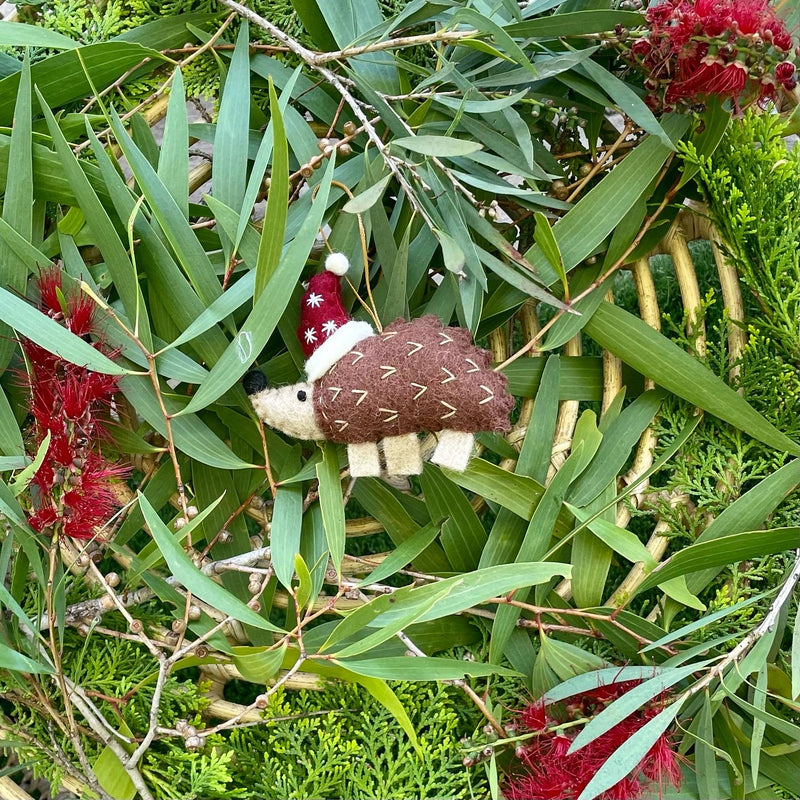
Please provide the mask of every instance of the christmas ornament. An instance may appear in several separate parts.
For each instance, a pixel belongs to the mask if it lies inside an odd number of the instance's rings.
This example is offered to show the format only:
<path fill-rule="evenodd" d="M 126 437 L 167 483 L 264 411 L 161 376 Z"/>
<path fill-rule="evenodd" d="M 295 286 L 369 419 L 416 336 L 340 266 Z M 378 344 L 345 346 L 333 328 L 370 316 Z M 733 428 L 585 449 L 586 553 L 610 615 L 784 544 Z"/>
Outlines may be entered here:
<path fill-rule="evenodd" d="M 379 441 L 382 445 L 386 474 L 411 475 L 423 471 L 418 432 L 437 433 L 438 441 L 430 461 L 453 470 L 464 471 L 471 455 L 476 431 L 508 431 L 513 399 L 507 392 L 507 377 L 491 369 L 491 353 L 475 346 L 467 329 L 444 326 L 435 315 L 407 321 L 398 319 L 378 334 L 368 323 L 350 319 L 341 301 L 340 278 L 348 269 L 347 259 L 340 253 L 328 255 L 325 272 L 312 277 L 301 299 L 301 322 L 297 333 L 306 356 L 304 383 L 269 389 L 264 374 L 254 369 L 242 380 L 258 417 L 266 424 L 294 438 L 346 443 L 352 477 L 381 475 Z"/>

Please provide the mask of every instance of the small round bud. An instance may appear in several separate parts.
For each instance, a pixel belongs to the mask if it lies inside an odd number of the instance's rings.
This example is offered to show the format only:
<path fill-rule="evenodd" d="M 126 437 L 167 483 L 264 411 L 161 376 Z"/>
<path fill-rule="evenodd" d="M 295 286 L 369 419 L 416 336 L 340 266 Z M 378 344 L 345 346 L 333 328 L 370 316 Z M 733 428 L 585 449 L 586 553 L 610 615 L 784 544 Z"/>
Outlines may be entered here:
<path fill-rule="evenodd" d="M 322 154 L 324 158 L 329 158 L 334 151 L 335 148 L 331 145 L 329 145 L 323 150 Z"/>
<path fill-rule="evenodd" d="M 87 567 L 90 561 L 89 555 L 85 553 L 81 553 L 77 560 L 77 564 L 82 567 Z"/>
<path fill-rule="evenodd" d="M 171 624 L 172 631 L 179 634 L 185 630 L 186 625 L 182 619 L 175 619 Z"/>
<path fill-rule="evenodd" d="M 193 519 L 197 516 L 199 512 L 197 507 L 193 505 L 189 505 L 186 509 L 186 515 L 189 519 Z"/>
<path fill-rule="evenodd" d="M 525 756 L 525 747 L 520 745 L 515 748 L 515 754 L 516 758 L 521 759 Z"/>
<path fill-rule="evenodd" d="M 259 601 L 255 599 L 251 599 L 247 604 L 250 608 L 257 612 L 259 612 L 261 608 L 261 605 Z"/>
<path fill-rule="evenodd" d="M 188 612 L 188 619 L 191 621 L 196 621 L 200 619 L 202 615 L 202 612 L 199 606 L 192 604 L 194 605 L 190 605 Z"/>
<path fill-rule="evenodd" d="M 330 139 L 322 137 L 318 140 L 317 145 L 318 149 L 323 152 L 331 146 Z"/>
<path fill-rule="evenodd" d="M 185 748 L 188 750 L 197 750 L 201 749 L 204 745 L 205 741 L 204 737 L 198 735 L 194 735 L 186 738 L 185 743 Z"/>
<path fill-rule="evenodd" d="M 110 572 L 104 577 L 109 586 L 116 587 L 120 582 L 120 576 L 115 572 Z"/>
<path fill-rule="evenodd" d="M 230 543 L 233 539 L 233 534 L 229 530 L 225 529 L 219 533 L 218 540 L 219 543 L 224 544 Z"/>
<path fill-rule="evenodd" d="M 130 631 L 135 634 L 141 633 L 143 630 L 143 623 L 139 620 L 135 619 L 131 621 L 129 627 Z"/>
<path fill-rule="evenodd" d="M 301 167 L 300 172 L 301 176 L 305 178 L 310 178 L 313 174 L 313 168 L 310 164 L 306 164 Z"/>
<path fill-rule="evenodd" d="M 349 143 L 345 142 L 338 146 L 338 153 L 343 157 L 348 157 L 353 153 L 352 148 Z"/>
<path fill-rule="evenodd" d="M 268 699 L 266 695 L 263 694 L 258 696 L 255 700 L 254 704 L 255 704 L 256 708 L 263 709 L 267 707 L 268 703 Z"/>
<path fill-rule="evenodd" d="M 174 530 L 180 530 L 186 525 L 187 521 L 183 516 L 179 516 L 181 517 L 176 518 L 173 524 Z"/>
<path fill-rule="evenodd" d="M 591 163 L 582 163 L 578 171 L 579 176 L 584 177 L 591 172 L 593 167 Z"/>
<path fill-rule="evenodd" d="M 248 584 L 248 589 L 249 593 L 253 595 L 257 595 L 261 590 L 261 582 L 258 580 L 251 580 Z"/>
<path fill-rule="evenodd" d="M 354 135 L 357 130 L 356 124 L 352 121 L 348 121 L 344 124 L 343 128 L 345 135 L 349 137 Z"/>

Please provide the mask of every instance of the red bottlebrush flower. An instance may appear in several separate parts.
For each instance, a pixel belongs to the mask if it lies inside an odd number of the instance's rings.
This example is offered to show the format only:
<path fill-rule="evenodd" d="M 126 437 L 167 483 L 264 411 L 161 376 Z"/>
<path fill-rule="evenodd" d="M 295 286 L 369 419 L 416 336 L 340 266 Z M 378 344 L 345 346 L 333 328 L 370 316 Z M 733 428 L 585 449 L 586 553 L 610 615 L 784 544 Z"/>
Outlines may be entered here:
<path fill-rule="evenodd" d="M 99 450 L 117 384 L 115 377 L 89 371 L 84 367 L 67 362 L 26 339 L 23 345 L 31 370 L 24 376 L 30 392 L 30 410 L 34 420 L 33 441 L 38 449 L 49 433 L 50 439 L 44 462 L 32 479 L 30 488 L 31 510 L 29 522 L 36 531 L 56 530 L 62 535 L 77 539 L 91 539 L 106 524 L 119 504 L 113 489 L 113 483 L 125 477 L 128 469 L 107 462 Z M 92 342 L 89 336 L 95 334 L 94 305 L 89 298 L 63 291 L 61 273 L 55 269 L 42 271 L 38 279 L 40 309 L 113 359 L 117 352 L 106 349 L 100 340 Z"/>
<path fill-rule="evenodd" d="M 793 79 L 796 71 L 795 65 L 788 61 L 784 61 L 776 65 L 774 72 L 775 79 L 784 86 Z"/>
<path fill-rule="evenodd" d="M 678 104 L 693 107 L 711 96 L 731 99 L 737 111 L 743 103 L 762 102 L 774 93 L 775 85 L 763 79 L 792 47 L 792 37 L 767 0 L 668 0 L 648 8 L 645 17 L 651 32 L 631 45 L 632 63 L 646 73 L 645 87 L 649 90 L 647 105 L 657 111 Z M 786 84 L 778 77 L 777 82 L 786 88 Z"/>
<path fill-rule="evenodd" d="M 520 713 L 520 722 L 525 729 L 532 731 L 537 731 L 544 730 L 553 720 L 547 715 L 546 708 L 543 702 L 540 700 L 532 703 L 524 708 Z"/>
<path fill-rule="evenodd" d="M 570 720 L 591 718 L 641 682 L 634 680 L 603 684 L 574 696 L 565 705 L 551 706 L 539 699 L 519 712 L 520 725 L 537 734 L 516 749 L 517 762 L 509 772 L 503 791 L 510 800 L 576 800 L 602 765 L 634 734 L 639 730 L 663 708 L 666 697 L 654 698 L 609 730 L 576 752 L 568 753 L 578 728 L 564 725 Z M 601 800 L 634 800 L 642 795 L 647 781 L 655 782 L 662 789 L 667 781 L 679 788 L 681 777 L 677 754 L 669 734 L 662 734 L 647 754 L 631 773 L 601 795 Z"/>
<path fill-rule="evenodd" d="M 661 786 L 671 783 L 676 789 L 680 788 L 682 778 L 680 766 L 678 762 L 678 755 L 670 738 L 667 734 L 662 734 L 644 758 L 641 765 L 644 775 L 650 780 Z"/>

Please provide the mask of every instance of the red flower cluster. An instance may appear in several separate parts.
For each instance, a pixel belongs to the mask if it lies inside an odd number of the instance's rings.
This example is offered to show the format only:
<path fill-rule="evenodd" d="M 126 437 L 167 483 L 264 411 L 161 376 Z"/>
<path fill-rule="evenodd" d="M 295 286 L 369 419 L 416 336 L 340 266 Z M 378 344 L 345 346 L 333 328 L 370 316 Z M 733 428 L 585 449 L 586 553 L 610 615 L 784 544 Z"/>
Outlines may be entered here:
<path fill-rule="evenodd" d="M 567 754 L 579 727 L 554 729 L 566 722 L 594 717 L 615 700 L 637 685 L 641 681 L 622 681 L 598 686 L 573 697 L 557 713 L 553 706 L 547 706 L 540 700 L 523 709 L 519 715 L 519 729 L 540 733 L 517 748 L 518 769 L 512 770 L 503 790 L 508 800 L 575 800 L 600 768 L 620 746 L 659 712 L 664 707 L 664 697 L 654 699 L 575 753 Z M 642 795 L 645 781 L 652 781 L 662 788 L 667 781 L 679 788 L 682 774 L 670 734 L 663 733 L 633 772 L 599 797 L 603 800 L 634 800 Z"/>
<path fill-rule="evenodd" d="M 773 97 L 779 84 L 789 91 L 797 85 L 794 62 L 790 61 L 793 41 L 783 22 L 765 0 L 668 0 L 648 7 L 646 18 L 650 33 L 634 41 L 626 55 L 631 62 L 646 73 L 645 85 L 649 92 L 646 101 L 653 110 L 669 110 L 679 105 L 691 106 L 702 103 L 709 96 L 732 99 L 737 111 L 742 103 L 760 102 Z"/>
<path fill-rule="evenodd" d="M 100 440 L 105 436 L 109 406 L 117 387 L 116 378 L 68 362 L 26 339 L 22 344 L 31 369 L 25 376 L 30 392 L 30 410 L 34 420 L 34 444 L 38 448 L 49 432 L 50 441 L 44 461 L 33 477 L 30 486 L 33 510 L 29 518 L 30 525 L 38 531 L 60 527 L 60 534 L 77 539 L 90 539 L 96 535 L 96 528 L 106 523 L 118 504 L 112 487 L 113 481 L 126 476 L 127 470 L 105 460 L 99 449 Z M 96 333 L 93 303 L 88 297 L 63 291 L 61 273 L 56 269 L 41 272 L 38 281 L 40 310 L 98 349 L 103 349 L 100 343 L 92 341 L 91 336 Z"/>

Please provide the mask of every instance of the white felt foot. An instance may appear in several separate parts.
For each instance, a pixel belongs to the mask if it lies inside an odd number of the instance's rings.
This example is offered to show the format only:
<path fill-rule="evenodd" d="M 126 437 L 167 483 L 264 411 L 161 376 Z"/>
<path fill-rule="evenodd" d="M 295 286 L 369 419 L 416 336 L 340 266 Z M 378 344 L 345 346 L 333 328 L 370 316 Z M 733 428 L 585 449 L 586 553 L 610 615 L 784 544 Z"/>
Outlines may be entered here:
<path fill-rule="evenodd" d="M 465 470 L 471 457 L 474 443 L 474 437 L 472 433 L 460 431 L 444 430 L 438 434 L 438 443 L 431 458 L 431 462 L 452 470 L 461 472 Z"/>
<path fill-rule="evenodd" d="M 422 472 L 422 461 L 419 441 L 415 432 L 399 436 L 387 437 L 383 438 L 383 445 L 386 464 L 386 470 L 389 475 L 415 475 Z"/>
<path fill-rule="evenodd" d="M 351 477 L 380 477 L 380 461 L 378 448 L 376 443 L 372 442 L 363 442 L 365 443 L 348 444 L 347 449 L 350 473 Z"/>

